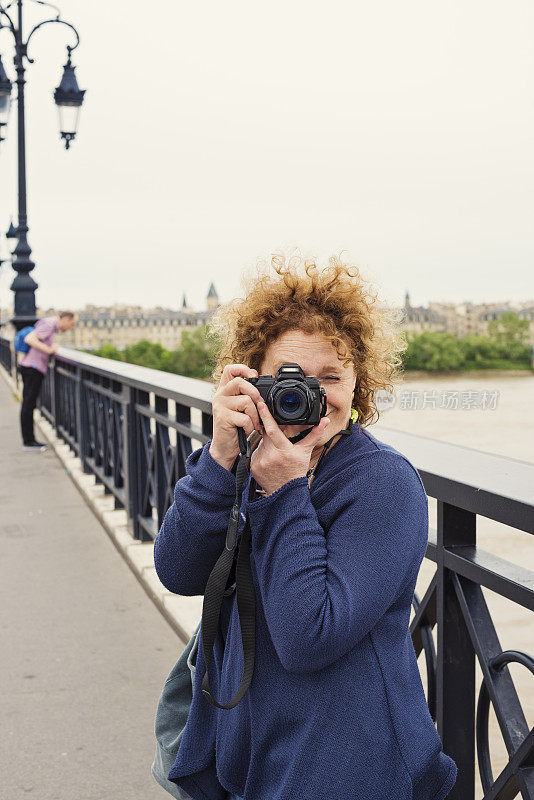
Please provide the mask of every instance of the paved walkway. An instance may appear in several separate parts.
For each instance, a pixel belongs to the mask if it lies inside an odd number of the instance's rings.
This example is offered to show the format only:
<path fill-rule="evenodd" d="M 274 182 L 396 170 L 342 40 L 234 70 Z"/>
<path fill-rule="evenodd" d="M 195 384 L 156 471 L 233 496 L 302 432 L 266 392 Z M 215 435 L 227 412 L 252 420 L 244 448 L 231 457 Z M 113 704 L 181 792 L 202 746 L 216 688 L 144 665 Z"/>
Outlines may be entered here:
<path fill-rule="evenodd" d="M 155 709 L 164 682 L 183 645 L 147 595 L 72 483 L 54 452 L 23 452 L 19 427 L 19 405 L 4 379 L 0 377 L 0 566 L 1 650 L 0 669 L 2 733 L 0 747 L 0 783 L 2 800 L 19 800 L 33 797 L 42 800 L 162 800 L 169 795 L 155 783 L 150 773 L 155 744 L 153 729 Z"/>

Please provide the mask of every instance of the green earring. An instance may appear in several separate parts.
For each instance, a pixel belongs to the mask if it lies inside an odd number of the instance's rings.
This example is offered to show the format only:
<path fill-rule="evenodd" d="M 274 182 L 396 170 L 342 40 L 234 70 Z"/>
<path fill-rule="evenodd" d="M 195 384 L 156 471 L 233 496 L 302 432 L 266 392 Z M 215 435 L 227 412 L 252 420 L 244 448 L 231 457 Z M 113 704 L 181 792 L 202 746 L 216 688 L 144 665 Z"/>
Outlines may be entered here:
<path fill-rule="evenodd" d="M 358 414 L 358 410 L 353 408 L 351 408 L 351 419 L 353 423 L 356 423 L 357 420 L 359 415 Z"/>

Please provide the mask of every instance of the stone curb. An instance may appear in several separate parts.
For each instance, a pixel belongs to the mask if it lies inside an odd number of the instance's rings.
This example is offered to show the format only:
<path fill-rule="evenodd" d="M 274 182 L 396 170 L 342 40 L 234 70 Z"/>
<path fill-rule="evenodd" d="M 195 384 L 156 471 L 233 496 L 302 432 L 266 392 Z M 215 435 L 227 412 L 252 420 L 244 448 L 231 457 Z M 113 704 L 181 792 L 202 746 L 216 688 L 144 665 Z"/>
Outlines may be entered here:
<path fill-rule="evenodd" d="M 83 472 L 81 461 L 57 435 L 53 427 L 37 408 L 34 413 L 34 421 L 41 436 L 49 445 L 64 466 L 66 472 L 148 595 L 185 645 L 189 641 L 202 616 L 203 595 L 191 597 L 177 595 L 170 592 L 161 584 L 154 567 L 153 542 L 141 542 L 132 537 L 127 522 L 127 515 L 125 509 L 115 509 L 113 495 L 105 493 L 103 484 L 97 484 L 94 475 Z M 0 368 L 1 373 L 13 392 L 14 399 L 21 400 L 14 380 L 4 369 Z"/>

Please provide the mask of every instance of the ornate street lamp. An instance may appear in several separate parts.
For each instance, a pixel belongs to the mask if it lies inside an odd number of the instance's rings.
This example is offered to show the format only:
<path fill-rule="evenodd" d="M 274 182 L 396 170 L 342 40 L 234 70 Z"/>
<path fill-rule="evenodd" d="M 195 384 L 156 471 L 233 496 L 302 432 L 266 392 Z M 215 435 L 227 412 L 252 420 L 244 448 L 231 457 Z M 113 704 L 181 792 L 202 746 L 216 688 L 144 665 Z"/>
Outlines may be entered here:
<path fill-rule="evenodd" d="M 75 74 L 75 68 L 71 62 L 71 52 L 72 48 L 67 47 L 68 57 L 60 84 L 55 90 L 54 95 L 55 102 L 58 107 L 60 124 L 60 132 L 61 138 L 65 139 L 65 148 L 69 149 L 70 141 L 74 139 L 76 134 L 80 109 L 84 98 L 85 90 L 80 90 L 78 84 Z"/>
<path fill-rule="evenodd" d="M 27 218 L 24 91 L 25 82 L 25 59 L 30 65 L 34 61 L 28 54 L 29 41 L 38 29 L 49 24 L 60 24 L 66 26 L 75 34 L 75 44 L 67 47 L 68 59 L 62 80 L 54 95 L 61 114 L 61 135 L 67 149 L 76 132 L 77 117 L 85 92 L 79 90 L 71 61 L 71 53 L 79 44 L 80 39 L 77 31 L 72 24 L 61 19 L 57 7 L 45 0 L 35 0 L 39 5 L 52 7 L 58 14 L 35 25 L 26 39 L 23 34 L 23 0 L 0 0 L 0 30 L 5 29 L 10 31 L 13 37 L 15 49 L 14 62 L 17 75 L 18 167 L 18 224 L 16 228 L 11 223 L 7 239 L 17 240 L 13 255 L 12 265 L 17 274 L 10 287 L 14 294 L 14 317 L 10 320 L 17 330 L 36 321 L 35 290 L 39 287 L 30 274 L 36 264 L 30 259 L 31 251 L 27 238 L 28 229 Z M 11 88 L 11 84 L 0 63 L 0 123 L 5 124 L 2 117 L 7 117 Z"/>
<path fill-rule="evenodd" d="M 12 85 L 6 74 L 2 63 L 2 59 L 0 54 L 0 142 L 4 140 L 2 136 L 2 129 L 7 123 L 9 115 L 11 96 L 11 91 Z"/>

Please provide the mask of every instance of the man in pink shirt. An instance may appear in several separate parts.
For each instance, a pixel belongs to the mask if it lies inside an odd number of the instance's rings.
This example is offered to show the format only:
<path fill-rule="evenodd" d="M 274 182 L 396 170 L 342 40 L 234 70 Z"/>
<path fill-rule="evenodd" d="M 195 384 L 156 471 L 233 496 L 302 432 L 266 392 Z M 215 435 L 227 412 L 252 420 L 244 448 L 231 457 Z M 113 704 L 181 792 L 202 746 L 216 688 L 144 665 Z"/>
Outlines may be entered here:
<path fill-rule="evenodd" d="M 21 429 L 23 442 L 23 449 L 28 451 L 45 450 L 47 445 L 35 440 L 33 424 L 33 412 L 36 406 L 42 383 L 47 371 L 50 355 L 55 354 L 59 345 L 53 342 L 56 332 L 70 330 L 77 323 L 77 315 L 71 311 L 61 311 L 59 315 L 42 318 L 34 325 L 34 330 L 25 337 L 25 342 L 30 345 L 30 350 L 25 355 L 18 366 L 23 380 L 23 395 L 20 416 Z"/>

